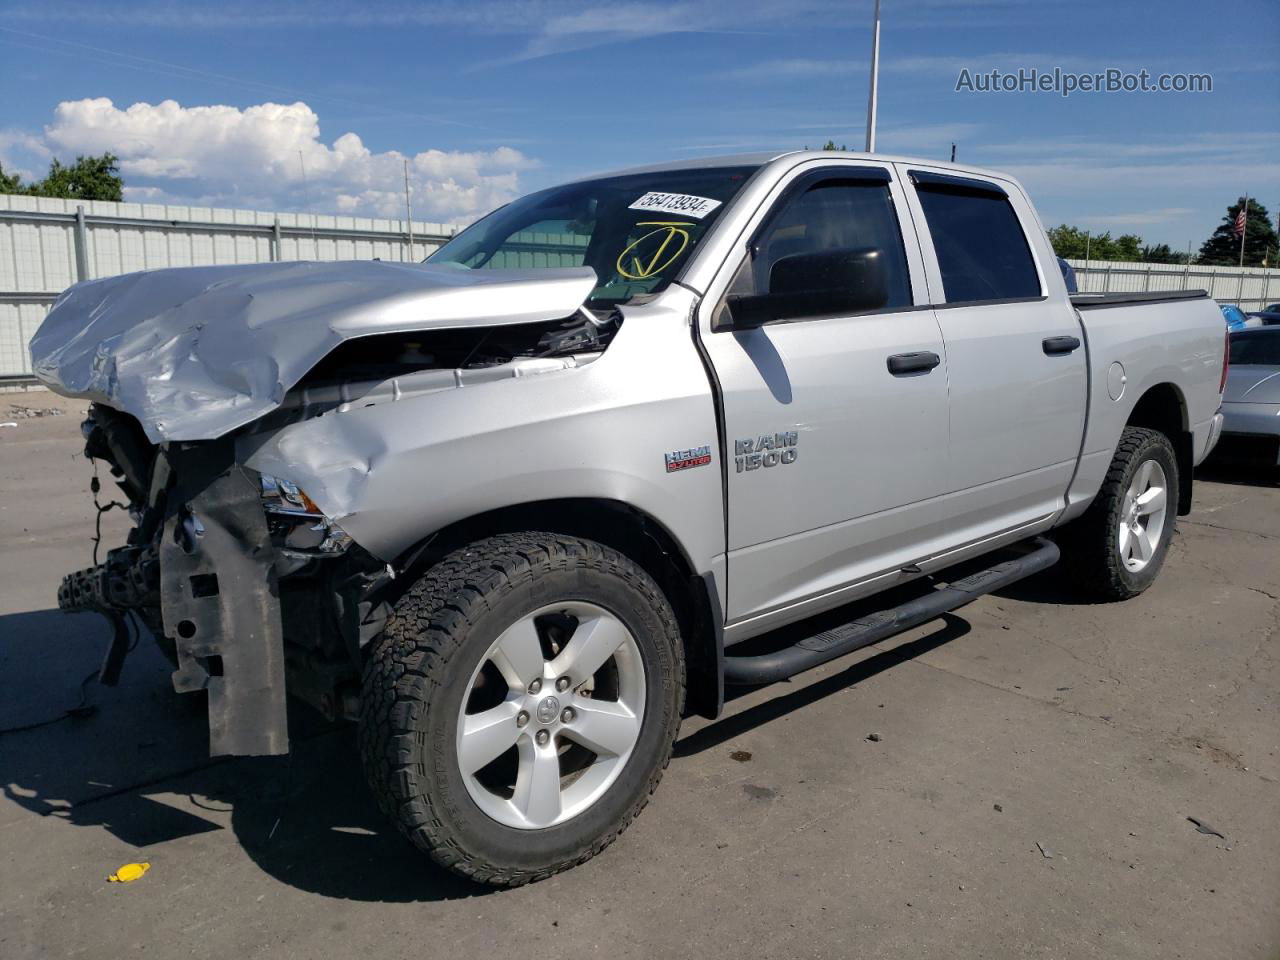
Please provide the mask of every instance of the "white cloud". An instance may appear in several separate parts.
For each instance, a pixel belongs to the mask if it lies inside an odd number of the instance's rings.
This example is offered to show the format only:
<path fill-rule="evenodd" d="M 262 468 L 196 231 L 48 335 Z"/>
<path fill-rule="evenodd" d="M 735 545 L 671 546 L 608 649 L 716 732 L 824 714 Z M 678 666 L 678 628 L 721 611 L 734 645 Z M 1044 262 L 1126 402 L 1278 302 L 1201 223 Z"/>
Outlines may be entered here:
<path fill-rule="evenodd" d="M 802 80 L 806 81 L 833 77 L 866 76 L 869 62 L 858 59 L 837 60 L 804 58 L 784 58 L 767 60 L 743 67 L 723 71 L 715 75 L 720 79 L 732 82 L 750 82 L 769 83 L 792 80 Z"/>
<path fill-rule="evenodd" d="M 519 61 L 586 49 L 611 43 L 681 33 L 729 33 L 765 27 L 785 27 L 803 13 L 842 8 L 836 0 L 793 0 L 785 9 L 768 0 L 624 0 L 607 4 L 598 0 L 491 0 L 459 4 L 456 0 L 368 0 L 357 5 L 344 0 L 146 0 L 139 2 L 105 3 L 82 0 L 16 0 L 5 13 L 10 22 L 27 24 L 98 23 L 121 28 L 232 30 L 304 30 L 330 26 L 358 29 L 445 27 L 483 36 L 518 38 L 519 51 L 490 63 Z"/>
<path fill-rule="evenodd" d="M 714 3 L 657 4 L 640 2 L 565 9 L 557 15 L 548 16 L 534 27 L 523 49 L 513 56 L 496 60 L 494 64 L 535 59 L 560 53 L 582 50 L 615 42 L 642 39 L 679 33 L 716 33 L 733 32 L 734 25 L 721 6 Z M 742 1 L 739 5 L 737 27 L 773 20 L 778 15 L 767 6 Z"/>
<path fill-rule="evenodd" d="M 953 142 L 963 144 L 972 141 L 982 129 L 982 124 L 963 122 L 909 125 L 877 124 L 877 148 L 884 152 L 923 155 L 927 157 L 946 158 L 949 146 Z"/>
<path fill-rule="evenodd" d="M 1195 212 L 1192 208 L 1180 207 L 1171 207 L 1134 212 L 1099 215 L 1087 215 L 1084 219 L 1085 225 L 1100 225 L 1105 226 L 1118 225 L 1124 227 L 1147 226 L 1165 224 L 1175 221 Z"/>
<path fill-rule="evenodd" d="M 822 13 L 830 17 L 850 17 L 847 0 L 794 0 L 784 6 L 765 0 L 627 0 L 607 4 L 601 0 L 490 0 L 468 3 L 445 0 L 368 0 L 356 5 L 347 0 L 124 0 L 110 4 L 94 0 L 12 0 L 5 12 L 10 23 L 100 23 L 112 26 L 172 29 L 305 29 L 335 25 L 360 29 L 409 26 L 453 26 L 480 33 L 553 37 L 578 36 L 578 43 L 608 42 L 630 35 L 652 35 L 692 31 L 738 31 L 750 24 L 771 23 L 796 31 L 801 13 Z M 995 21 L 1004 24 L 1026 12 L 1026 0 L 901 0 L 885 11 L 885 25 L 914 27 L 961 26 L 983 29 Z M 855 13 L 859 27 L 870 19 L 869 5 L 863 13 Z M 1064 7 L 1067 0 L 1039 0 Z"/>
<path fill-rule="evenodd" d="M 771 0 L 514 0 L 460 3 L 455 0 L 369 0 L 355 5 L 348 0 L 136 0 L 132 2 L 105 3 L 92 0 L 15 0 L 5 12 L 9 22 L 32 26 L 88 23 L 123 29 L 301 31 L 334 26 L 354 30 L 441 28 L 498 40 L 493 58 L 477 60 L 470 69 L 483 69 L 616 44 L 682 34 L 801 34 L 815 23 L 836 23 L 841 30 L 869 31 L 870 9 L 851 22 L 847 0 L 792 0 L 783 6 Z M 1024 4 L 1024 0 L 918 0 L 893 13 L 892 27 L 949 24 L 981 28 L 995 18 L 1006 23 Z M 62 43 L 103 54 L 112 52 L 21 29 L 0 28 L 47 43 Z M 849 66 L 841 61 L 833 70 L 843 74 Z M 957 20 L 944 19 L 955 10 Z"/>
<path fill-rule="evenodd" d="M 33 161 L 46 162 L 50 155 L 50 151 L 41 139 L 25 131 L 7 129 L 0 131 L 0 165 L 7 175 L 17 175 L 20 179 L 28 181 L 37 177 Z"/>
<path fill-rule="evenodd" d="M 1196 245 L 1215 228 L 1226 206 L 1247 189 L 1255 196 L 1270 197 L 1280 185 L 1280 166 L 1255 159 L 1268 154 L 1262 144 L 1270 141 L 1273 152 L 1280 136 L 1221 133 L 1193 135 L 1173 134 L 1141 144 L 1064 138 L 999 144 L 974 144 L 969 159 L 1006 170 L 1018 179 L 1034 199 L 1046 224 L 1070 223 L 1122 233 L 1139 233 L 1147 243 L 1165 242 L 1182 250 L 1190 240 Z"/>
<path fill-rule="evenodd" d="M 1280 185 L 1280 166 L 1260 160 L 1280 150 L 1280 134 L 1272 131 L 1179 132 L 1161 137 L 1149 134 L 1141 140 L 1107 140 L 1068 136 L 973 144 L 980 161 L 1004 167 L 1017 177 L 1038 196 L 1082 196 L 1095 192 L 1126 191 L 1130 197 L 1165 189 L 1183 197 L 1203 191 L 1271 190 Z M 1172 212 L 1182 207 L 1157 208 Z"/>
<path fill-rule="evenodd" d="M 119 156 L 121 170 L 133 198 L 267 209 L 307 209 L 375 216 L 402 217 L 404 209 L 404 160 L 408 158 L 415 218 L 448 221 L 469 221 L 517 195 L 519 172 L 533 165 L 521 152 L 506 146 L 475 152 L 428 150 L 409 156 L 396 151 L 373 152 L 351 131 L 328 143 L 321 138 L 319 116 L 305 103 L 264 103 L 243 108 L 221 105 L 187 107 L 169 99 L 159 103 L 136 103 L 124 110 L 105 97 L 59 103 L 52 123 L 45 127 L 43 143 L 58 155 L 111 152 Z"/>

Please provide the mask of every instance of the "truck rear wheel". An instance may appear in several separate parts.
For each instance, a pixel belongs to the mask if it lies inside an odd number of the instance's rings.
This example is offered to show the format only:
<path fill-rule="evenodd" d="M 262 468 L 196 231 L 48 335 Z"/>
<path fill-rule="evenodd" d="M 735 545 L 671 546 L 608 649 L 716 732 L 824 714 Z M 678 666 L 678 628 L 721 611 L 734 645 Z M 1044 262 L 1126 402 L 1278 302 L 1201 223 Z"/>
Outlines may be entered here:
<path fill-rule="evenodd" d="M 427 571 L 404 595 L 366 664 L 361 701 L 360 743 L 366 773 L 379 805 L 409 839 L 441 865 L 480 882 L 511 886 L 542 878 L 589 859 L 613 841 L 643 808 L 667 765 L 678 728 L 684 693 L 682 647 L 672 607 L 650 576 L 623 555 L 590 541 L 542 533 L 495 536 L 457 551 Z"/>
<path fill-rule="evenodd" d="M 1142 593 L 1154 580 L 1162 566 L 1175 529 L 1179 483 L 1176 455 L 1169 439 L 1160 432 L 1145 428 L 1125 427 L 1102 486 L 1088 510 L 1066 532 L 1065 544 L 1074 573 L 1083 586 L 1101 600 L 1124 600 Z"/>

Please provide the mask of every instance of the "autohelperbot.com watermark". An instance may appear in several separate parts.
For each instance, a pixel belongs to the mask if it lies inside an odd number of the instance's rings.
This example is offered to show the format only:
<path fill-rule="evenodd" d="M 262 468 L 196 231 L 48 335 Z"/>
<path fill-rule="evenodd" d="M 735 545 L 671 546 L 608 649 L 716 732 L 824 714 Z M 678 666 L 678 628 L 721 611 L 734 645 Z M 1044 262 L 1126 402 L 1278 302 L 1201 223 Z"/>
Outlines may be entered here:
<path fill-rule="evenodd" d="M 1008 70 L 973 71 L 962 67 L 956 82 L 955 92 L 993 93 L 1055 93 L 1065 98 L 1077 93 L 1209 93 L 1213 91 L 1213 76 L 1207 73 L 1153 73 L 1145 69 L 1134 71 L 1110 68 L 1095 72 L 1080 72 L 1064 70 L 1058 66 L 1048 71 L 1033 67 Z"/>

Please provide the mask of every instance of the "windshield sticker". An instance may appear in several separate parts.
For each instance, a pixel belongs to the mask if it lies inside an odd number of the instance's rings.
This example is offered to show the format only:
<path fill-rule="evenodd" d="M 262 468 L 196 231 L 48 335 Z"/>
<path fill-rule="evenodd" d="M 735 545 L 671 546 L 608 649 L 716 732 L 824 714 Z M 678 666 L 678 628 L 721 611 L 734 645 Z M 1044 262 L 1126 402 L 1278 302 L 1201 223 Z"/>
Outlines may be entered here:
<path fill-rule="evenodd" d="M 703 218 L 721 205 L 721 201 L 713 199 L 675 193 L 649 192 L 628 206 L 631 210 L 643 210 L 684 215 L 699 219 Z"/>
<path fill-rule="evenodd" d="M 619 256 L 616 263 L 616 268 L 620 276 L 629 280 L 642 280 L 655 276 L 671 264 L 684 252 L 690 241 L 688 229 L 694 225 L 684 222 L 655 222 L 637 222 L 636 227 L 649 227 L 653 228 L 630 243 Z"/>

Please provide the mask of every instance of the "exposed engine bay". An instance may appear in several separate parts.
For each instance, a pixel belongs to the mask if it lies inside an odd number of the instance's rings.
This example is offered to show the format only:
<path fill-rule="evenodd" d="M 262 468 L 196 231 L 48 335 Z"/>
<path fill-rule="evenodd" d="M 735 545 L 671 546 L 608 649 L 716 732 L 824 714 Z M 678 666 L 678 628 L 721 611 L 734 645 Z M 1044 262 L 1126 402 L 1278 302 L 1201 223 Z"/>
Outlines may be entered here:
<path fill-rule="evenodd" d="M 568 317 L 552 321 L 382 334 L 347 340 L 331 351 L 266 416 L 217 439 L 152 443 L 135 416 L 95 402 L 83 426 L 86 456 L 107 466 L 134 524 L 125 545 L 109 550 L 101 564 L 66 576 L 59 591 L 59 606 L 67 612 L 100 612 L 113 622 L 114 638 L 102 670 L 103 682 L 114 683 L 130 645 L 126 617 L 136 617 L 152 633 L 174 665 L 173 684 L 177 693 L 208 691 L 211 754 L 266 755 L 288 752 L 285 689 L 332 718 L 355 715 L 363 648 L 383 629 L 398 572 L 421 557 L 421 552 L 390 562 L 367 552 L 290 480 L 254 471 L 236 458 L 239 441 L 304 420 L 488 381 L 568 369 L 591 362 L 605 350 L 621 323 L 616 310 L 603 318 L 583 308 Z"/>

